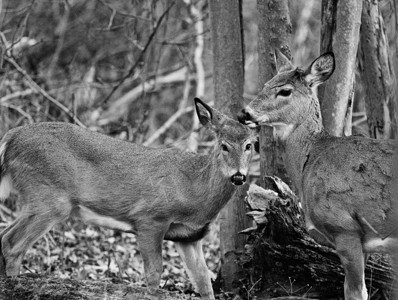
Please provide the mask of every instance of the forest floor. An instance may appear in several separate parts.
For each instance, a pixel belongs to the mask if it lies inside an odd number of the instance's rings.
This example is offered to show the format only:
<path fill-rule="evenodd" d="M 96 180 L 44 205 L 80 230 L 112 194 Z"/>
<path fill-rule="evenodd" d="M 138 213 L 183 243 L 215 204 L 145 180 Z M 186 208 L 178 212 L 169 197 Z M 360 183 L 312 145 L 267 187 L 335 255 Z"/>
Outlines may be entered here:
<path fill-rule="evenodd" d="M 40 274 L 63 279 L 92 280 L 114 283 L 134 284 L 140 286 L 145 286 L 145 277 L 142 259 L 137 244 L 135 236 L 131 234 L 93 226 L 87 226 L 79 221 L 72 220 L 56 226 L 30 248 L 24 258 L 20 274 Z M 161 288 L 171 291 L 179 291 L 185 293 L 193 293 L 193 289 L 180 258 L 173 243 L 169 241 L 163 241 L 163 264 L 164 268 L 161 279 Z M 210 232 L 204 241 L 204 250 L 206 261 L 214 279 L 220 267 L 219 232 L 217 225 L 213 225 Z M 0 232 L 10 223 L 3 221 L 0 225 Z M 4 218 L 4 210 L 11 212 L 0 204 L 0 210 Z"/>

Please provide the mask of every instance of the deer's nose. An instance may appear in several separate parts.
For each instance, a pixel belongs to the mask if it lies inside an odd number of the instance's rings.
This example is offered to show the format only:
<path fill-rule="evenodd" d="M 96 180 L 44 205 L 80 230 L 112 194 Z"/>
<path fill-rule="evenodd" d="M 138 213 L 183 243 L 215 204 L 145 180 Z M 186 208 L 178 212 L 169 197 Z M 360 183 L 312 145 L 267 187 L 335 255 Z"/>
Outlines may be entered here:
<path fill-rule="evenodd" d="M 239 122 L 243 124 L 246 124 L 246 121 L 251 121 L 251 115 L 247 112 L 245 108 L 244 108 L 238 113 L 237 117 Z"/>
<path fill-rule="evenodd" d="M 238 172 L 231 176 L 231 182 L 235 185 L 241 185 L 245 183 L 246 181 L 246 176 L 238 171 Z"/>

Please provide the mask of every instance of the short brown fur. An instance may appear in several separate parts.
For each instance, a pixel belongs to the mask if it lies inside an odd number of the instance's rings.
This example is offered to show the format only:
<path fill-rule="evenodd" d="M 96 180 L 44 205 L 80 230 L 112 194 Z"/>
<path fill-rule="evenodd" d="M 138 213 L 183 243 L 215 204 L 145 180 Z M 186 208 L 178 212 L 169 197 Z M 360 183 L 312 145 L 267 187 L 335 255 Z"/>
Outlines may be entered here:
<path fill-rule="evenodd" d="M 54 225 L 73 216 L 81 218 L 89 223 L 135 233 L 143 259 L 148 286 L 158 288 L 162 269 L 161 245 L 164 238 L 174 240 L 192 278 L 202 296 L 209 299 L 214 299 L 211 283 L 202 250 L 201 240 L 206 233 L 208 224 L 212 221 L 238 188 L 231 183 L 242 184 L 241 175 L 235 176 L 240 172 L 245 174 L 252 154 L 250 147 L 255 138 L 251 130 L 211 108 L 197 98 L 195 104 L 202 123 L 216 134 L 217 139 L 216 146 L 208 155 L 184 152 L 174 148 L 161 149 L 149 148 L 125 142 L 66 123 L 40 123 L 13 129 L 6 134 L 1 143 L 1 176 L 4 192 L 6 183 L 11 183 L 13 190 L 19 193 L 22 206 L 21 215 L 1 233 L 0 275 L 17 275 L 26 250 Z M 223 151 L 222 143 L 228 143 L 228 152 Z"/>
<path fill-rule="evenodd" d="M 268 124 L 275 126 L 275 132 L 285 146 L 285 166 L 300 195 L 308 229 L 318 241 L 332 246 L 336 249 L 345 270 L 345 299 L 368 299 L 364 279 L 364 268 L 368 252 L 387 252 L 395 256 L 398 250 L 397 243 L 398 232 L 397 223 L 398 216 L 397 211 L 398 199 L 391 197 L 392 172 L 391 168 L 395 144 L 392 140 L 376 140 L 357 136 L 341 137 L 330 136 L 323 127 L 318 98 L 312 88 L 328 79 L 334 71 L 334 55 L 328 52 L 315 60 L 307 70 L 301 70 L 292 66 L 289 60 L 282 53 L 277 53 L 277 64 L 282 71 L 267 83 L 256 99 L 247 106 L 239 117 L 242 122 Z"/>

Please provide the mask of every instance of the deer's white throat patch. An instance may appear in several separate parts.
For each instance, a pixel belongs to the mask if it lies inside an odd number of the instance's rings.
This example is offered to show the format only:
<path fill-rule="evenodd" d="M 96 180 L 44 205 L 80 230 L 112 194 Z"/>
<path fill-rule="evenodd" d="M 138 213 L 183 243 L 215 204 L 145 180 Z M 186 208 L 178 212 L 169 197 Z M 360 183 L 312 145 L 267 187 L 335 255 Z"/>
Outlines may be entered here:
<path fill-rule="evenodd" d="M 291 134 L 295 127 L 294 124 L 288 124 L 280 122 L 277 122 L 270 124 L 274 129 L 274 136 L 282 140 L 286 140 L 290 134 Z"/>

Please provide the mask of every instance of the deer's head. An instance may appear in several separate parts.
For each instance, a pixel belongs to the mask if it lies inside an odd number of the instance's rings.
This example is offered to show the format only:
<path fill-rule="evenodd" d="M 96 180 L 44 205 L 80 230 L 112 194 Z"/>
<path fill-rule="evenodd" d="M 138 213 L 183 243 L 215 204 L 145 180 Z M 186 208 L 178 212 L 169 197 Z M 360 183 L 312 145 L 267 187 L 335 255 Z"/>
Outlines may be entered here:
<path fill-rule="evenodd" d="M 278 51 L 275 53 L 276 59 L 276 64 L 278 72 L 271 80 L 266 83 L 256 99 L 252 101 L 239 113 L 238 118 L 240 122 L 252 126 L 267 124 L 275 127 L 275 134 L 282 139 L 286 138 L 297 126 L 303 123 L 306 118 L 313 117 L 321 119 L 319 106 L 319 102 L 313 89 L 320 84 L 327 80 L 333 73 L 335 66 L 334 54 L 330 52 L 322 55 L 312 62 L 312 64 L 305 70 L 293 66 L 288 58 Z"/>
<path fill-rule="evenodd" d="M 255 132 L 249 128 L 232 119 L 206 104 L 198 98 L 195 98 L 195 105 L 197 114 L 201 124 L 214 132 L 217 139 L 214 151 L 217 158 L 220 163 L 221 170 L 224 175 L 231 179 L 232 184 L 237 185 L 241 185 L 245 183 L 248 172 L 249 164 L 257 139 Z"/>

